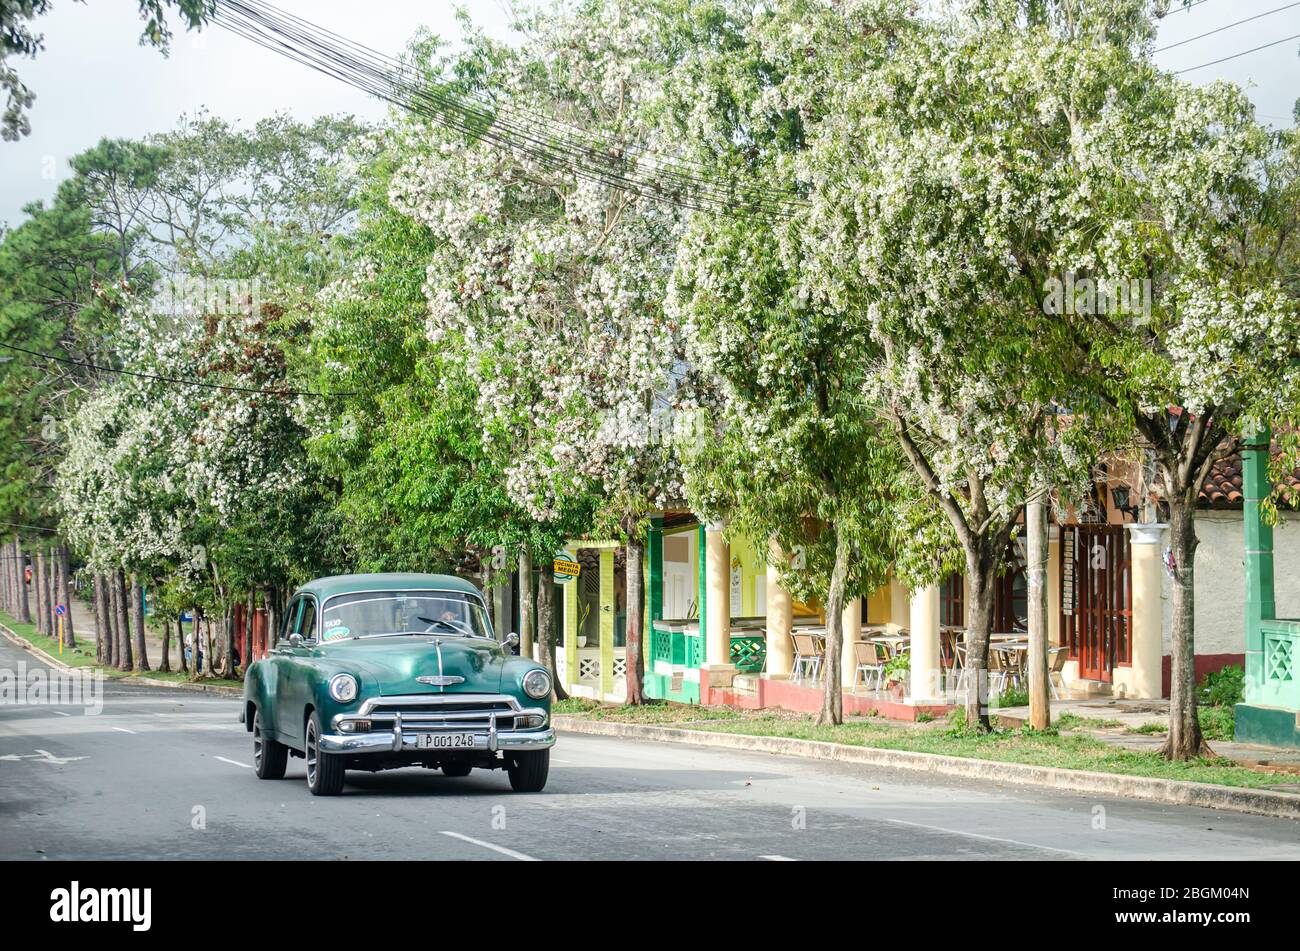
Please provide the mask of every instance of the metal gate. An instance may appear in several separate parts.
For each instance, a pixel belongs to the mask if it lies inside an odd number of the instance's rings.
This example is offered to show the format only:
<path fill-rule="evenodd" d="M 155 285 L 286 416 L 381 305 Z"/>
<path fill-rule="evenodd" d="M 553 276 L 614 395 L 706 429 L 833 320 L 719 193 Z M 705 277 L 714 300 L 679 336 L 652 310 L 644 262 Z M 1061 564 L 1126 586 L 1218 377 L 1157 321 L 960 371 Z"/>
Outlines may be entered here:
<path fill-rule="evenodd" d="M 1131 560 L 1128 534 L 1122 525 L 1067 525 L 1060 529 L 1061 636 L 1071 658 L 1077 660 L 1080 678 L 1105 682 L 1112 682 L 1114 666 L 1131 664 Z"/>

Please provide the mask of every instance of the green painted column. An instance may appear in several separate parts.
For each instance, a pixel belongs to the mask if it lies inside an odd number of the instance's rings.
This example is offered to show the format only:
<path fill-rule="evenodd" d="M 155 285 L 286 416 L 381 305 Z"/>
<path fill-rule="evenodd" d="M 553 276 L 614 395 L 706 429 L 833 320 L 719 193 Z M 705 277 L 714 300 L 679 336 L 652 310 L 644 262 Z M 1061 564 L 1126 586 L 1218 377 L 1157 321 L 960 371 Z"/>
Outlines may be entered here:
<path fill-rule="evenodd" d="M 706 570 L 707 550 L 705 525 L 701 522 L 697 529 L 697 614 L 699 626 L 699 634 L 702 645 L 706 636 L 707 596 L 706 577 Z"/>
<path fill-rule="evenodd" d="M 614 688 L 613 666 L 615 650 L 614 646 L 615 630 L 615 550 L 608 548 L 602 548 L 599 553 L 600 609 L 599 623 L 600 637 L 600 691 L 603 696 L 612 692 Z"/>
<path fill-rule="evenodd" d="M 660 620 L 663 616 L 663 516 L 651 516 L 647 535 L 646 548 L 647 593 L 646 602 L 648 613 L 648 621 Z M 645 629 L 649 637 L 650 624 L 647 622 Z"/>
<path fill-rule="evenodd" d="M 1246 697 L 1248 701 L 1256 698 L 1264 680 L 1262 620 L 1276 618 L 1276 606 L 1274 589 L 1273 528 L 1264 521 L 1261 504 L 1272 491 L 1268 476 L 1270 433 L 1265 429 L 1249 440 L 1243 451 L 1243 512 L 1245 551 L 1246 601 L 1245 614 L 1246 678 Z"/>

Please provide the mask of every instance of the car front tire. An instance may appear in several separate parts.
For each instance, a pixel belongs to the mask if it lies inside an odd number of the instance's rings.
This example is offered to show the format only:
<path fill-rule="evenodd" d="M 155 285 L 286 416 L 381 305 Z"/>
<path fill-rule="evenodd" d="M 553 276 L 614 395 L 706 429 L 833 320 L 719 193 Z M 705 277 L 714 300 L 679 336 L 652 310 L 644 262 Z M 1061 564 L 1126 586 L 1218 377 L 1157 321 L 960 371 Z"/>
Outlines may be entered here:
<path fill-rule="evenodd" d="M 322 731 L 318 713 L 313 711 L 308 721 L 306 731 L 305 754 L 307 769 L 307 780 L 310 792 L 314 795 L 321 796 L 337 795 L 343 789 L 345 773 L 344 764 L 342 757 L 324 752 L 320 748 L 320 738 Z"/>
<path fill-rule="evenodd" d="M 511 762 L 507 769 L 512 789 L 517 792 L 539 792 L 543 790 L 547 782 L 549 770 L 549 750 L 515 752 L 511 757 Z"/>
<path fill-rule="evenodd" d="M 260 779 L 271 780 L 282 779 L 285 775 L 289 751 L 287 746 L 270 739 L 263 732 L 261 711 L 255 709 L 253 725 L 254 758 L 256 774 Z"/>

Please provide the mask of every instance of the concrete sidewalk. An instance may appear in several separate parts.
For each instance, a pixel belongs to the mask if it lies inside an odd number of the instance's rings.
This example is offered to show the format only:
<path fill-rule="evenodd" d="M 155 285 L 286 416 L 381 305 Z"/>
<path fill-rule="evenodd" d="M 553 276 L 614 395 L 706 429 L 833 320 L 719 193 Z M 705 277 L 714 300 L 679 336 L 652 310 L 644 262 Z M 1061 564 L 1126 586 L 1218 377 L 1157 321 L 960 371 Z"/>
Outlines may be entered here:
<path fill-rule="evenodd" d="M 1144 727 L 1168 726 L 1168 700 L 1129 700 L 1101 698 L 1086 700 L 1052 701 L 1051 708 L 1053 723 L 1063 714 L 1071 714 L 1085 720 L 1099 721 L 1108 724 L 1084 726 L 1062 732 L 1083 733 L 1114 746 L 1143 751 L 1152 751 L 1160 748 L 1166 740 L 1166 733 L 1145 733 L 1133 732 Z M 1218 755 L 1250 767 L 1275 767 L 1279 772 L 1300 773 L 1300 750 L 1226 741 L 1209 741 L 1211 747 Z M 998 710 L 997 715 L 1009 726 L 1019 727 L 1028 722 L 1029 707 L 1015 707 Z"/>

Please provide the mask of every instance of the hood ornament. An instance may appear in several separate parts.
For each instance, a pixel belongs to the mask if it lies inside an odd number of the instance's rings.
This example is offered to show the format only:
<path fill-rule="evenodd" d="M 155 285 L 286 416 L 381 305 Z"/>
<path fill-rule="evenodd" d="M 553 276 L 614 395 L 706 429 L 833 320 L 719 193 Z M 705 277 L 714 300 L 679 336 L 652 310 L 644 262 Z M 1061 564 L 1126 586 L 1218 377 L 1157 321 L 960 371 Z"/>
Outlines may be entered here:
<path fill-rule="evenodd" d="M 464 682 L 465 678 L 461 676 L 438 674 L 440 675 L 430 675 L 420 676 L 415 679 L 419 683 L 434 686 L 442 687 L 459 684 Z"/>

